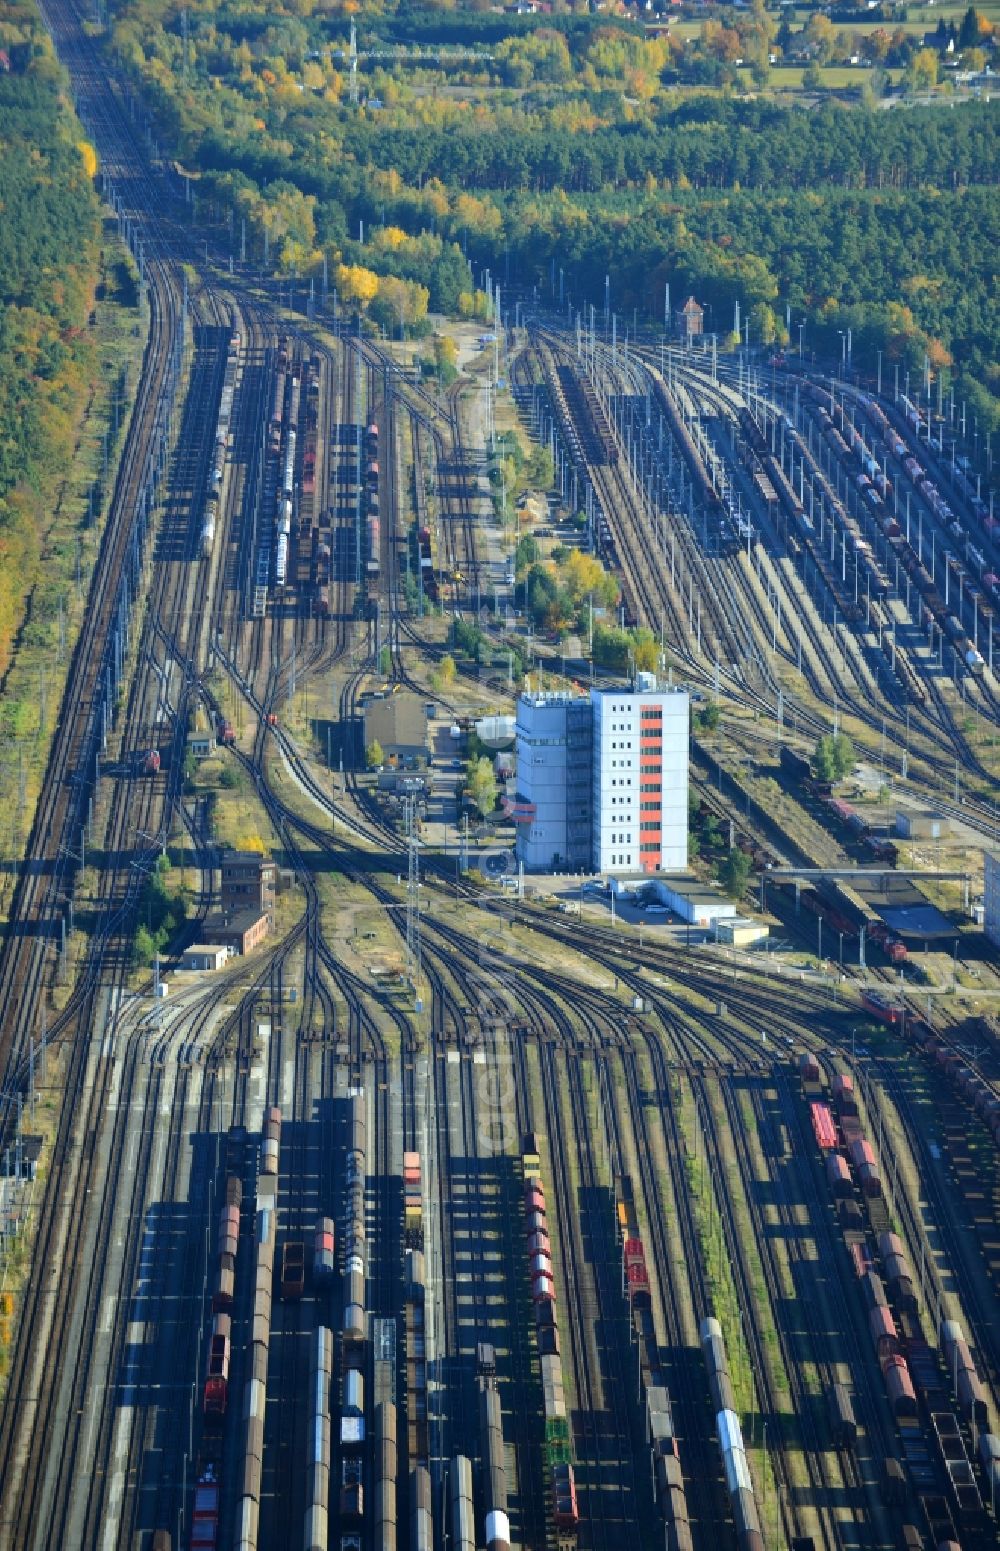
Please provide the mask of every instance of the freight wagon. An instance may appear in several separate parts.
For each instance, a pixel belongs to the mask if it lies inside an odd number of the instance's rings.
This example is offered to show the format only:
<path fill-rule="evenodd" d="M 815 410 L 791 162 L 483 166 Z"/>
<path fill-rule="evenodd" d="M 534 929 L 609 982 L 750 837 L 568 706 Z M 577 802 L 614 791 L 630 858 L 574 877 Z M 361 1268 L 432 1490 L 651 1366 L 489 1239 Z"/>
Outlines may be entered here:
<path fill-rule="evenodd" d="M 641 1388 L 645 1391 L 648 1438 L 658 1502 L 664 1525 L 665 1545 L 672 1551 L 693 1551 L 681 1462 L 671 1411 L 669 1395 L 661 1370 L 653 1313 L 648 1296 L 637 1301 L 623 1273 L 623 1293 L 630 1298 L 630 1312 L 637 1343 Z M 617 1232 L 623 1255 L 623 1272 L 629 1260 L 635 1265 L 644 1256 L 630 1175 L 620 1174 L 614 1180 Z"/>
<path fill-rule="evenodd" d="M 282 1254 L 281 1281 L 280 1285 L 282 1299 L 299 1299 L 304 1293 L 305 1273 L 305 1244 L 301 1241 L 289 1241 L 284 1244 Z"/>
<path fill-rule="evenodd" d="M 709 1317 L 701 1321 L 700 1338 L 712 1392 L 717 1434 L 722 1455 L 723 1470 L 737 1533 L 737 1541 L 740 1551 L 763 1551 L 763 1541 L 758 1511 L 739 1421 L 734 1406 L 719 1406 L 718 1399 L 732 1397 L 732 1388 L 721 1326 L 715 1318 Z"/>
<path fill-rule="evenodd" d="M 837 1140 L 836 1130 L 831 1112 L 827 1105 L 815 1101 L 810 1104 L 810 1112 L 813 1129 L 817 1144 L 822 1151 L 835 1148 Z"/>
<path fill-rule="evenodd" d="M 827 1400 L 832 1439 L 835 1447 L 839 1449 L 849 1449 L 855 1446 L 857 1434 L 857 1428 L 853 1405 L 847 1388 L 842 1383 L 834 1383 L 827 1390 Z"/>

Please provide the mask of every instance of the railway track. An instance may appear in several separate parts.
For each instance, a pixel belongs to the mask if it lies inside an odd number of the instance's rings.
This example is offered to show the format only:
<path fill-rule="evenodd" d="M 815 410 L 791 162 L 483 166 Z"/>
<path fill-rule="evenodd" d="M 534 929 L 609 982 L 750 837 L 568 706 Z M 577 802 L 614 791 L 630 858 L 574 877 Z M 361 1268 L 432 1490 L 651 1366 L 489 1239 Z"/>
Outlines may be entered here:
<path fill-rule="evenodd" d="M 762 709 L 773 715 L 777 694 L 765 665 L 767 652 L 776 648 L 789 668 L 804 669 L 821 701 L 835 695 L 841 714 L 853 714 L 877 736 L 885 726 L 901 726 L 903 712 L 895 699 L 872 711 L 873 682 L 857 653 L 854 636 L 842 634 L 838 653 L 828 644 L 813 617 L 812 606 L 801 603 L 796 592 L 785 594 L 778 619 L 787 635 L 789 621 L 796 620 L 799 637 L 797 658 L 788 645 L 778 647 L 776 623 L 770 603 L 781 584 L 776 576 L 769 580 L 768 607 L 739 561 L 717 563 L 710 579 L 706 572 L 706 559 L 683 518 L 674 524 L 683 547 L 680 588 L 671 540 L 671 588 L 679 593 L 683 608 L 683 575 L 689 576 L 688 616 L 656 604 L 635 578 L 635 556 L 619 556 L 626 582 L 626 596 L 640 603 L 643 618 L 654 630 L 670 618 L 675 649 L 692 654 L 691 670 L 705 677 L 699 627 L 693 649 L 688 644 L 695 629 L 695 593 L 704 598 L 719 639 L 729 641 L 729 652 L 747 657 L 732 635 L 732 620 L 747 612 L 755 622 L 759 646 L 752 649 L 764 672 Z M 982 780 L 987 776 L 932 674 L 928 692 L 936 719 L 916 705 L 907 706 L 905 746 L 910 747 L 911 728 L 938 750 L 953 753 Z M 618 460 L 605 466 L 587 465 L 587 474 L 596 491 L 603 489 L 622 530 L 617 547 L 632 551 L 634 534 L 655 530 L 655 521 L 646 514 Z M 736 392 L 707 380 L 704 373 L 674 362 L 674 380 L 712 415 L 732 416 L 739 401 Z M 639 370 L 662 386 L 662 378 L 650 361 L 625 363 L 603 347 L 594 360 L 622 392 L 640 390 Z M 785 692 L 785 711 L 819 732 L 826 729 L 812 708 Z M 541 330 L 541 353 L 552 349 L 571 356 L 573 348 L 558 335 Z M 746 685 L 727 685 L 737 698 L 746 699 Z M 777 535 L 771 531 L 769 549 L 782 553 Z M 647 447 L 642 466 L 648 468 L 654 455 Z M 801 643 L 804 636 L 810 649 L 803 658 Z M 661 553 L 660 566 L 666 575 L 666 555 Z M 853 664 L 853 679 L 847 676 L 849 658 Z M 639 433 L 628 445 L 638 445 Z M 716 680 L 726 679 L 716 668 Z M 819 678 L 812 663 L 823 671 Z"/>
<path fill-rule="evenodd" d="M 374 1176 L 368 1187 L 376 1243 L 394 1244 L 398 1226 L 390 1181 L 398 1166 L 396 1134 L 411 1144 L 428 1135 L 416 1068 L 432 1064 L 437 1122 L 430 1150 L 439 1169 L 443 1270 L 454 1284 L 461 1265 L 471 1291 L 447 1298 L 443 1346 L 455 1365 L 449 1433 L 441 1430 L 438 1464 L 467 1434 L 470 1338 L 489 1331 L 495 1275 L 480 1227 L 496 1223 L 502 1194 L 489 1169 L 502 1173 L 514 1138 L 482 1099 L 474 1062 L 446 1058 L 461 1043 L 475 986 L 476 933 L 424 921 L 424 965 L 434 998 L 430 1049 L 422 1052 L 405 1012 L 372 1014 L 372 991 L 344 966 L 331 944 L 313 864 L 331 864 L 380 905 L 399 905 L 377 871 L 402 853 L 399 837 L 355 787 L 331 800 L 281 727 L 269 725 L 298 685 L 341 661 L 358 639 L 350 621 L 354 583 L 344 578 L 329 622 L 290 601 L 256 626 L 238 625 L 232 596 L 246 540 L 228 533 L 224 553 L 207 571 L 191 564 L 192 525 L 177 525 L 177 556 L 159 571 L 121 734 L 132 749 L 150 720 L 170 722 L 175 754 L 187 713 L 197 703 L 220 710 L 205 674 L 210 639 L 235 696 L 255 719 L 251 746 L 237 754 L 303 890 L 300 919 L 252 973 L 239 1008 L 223 1014 L 221 988 L 161 1039 L 118 1018 L 109 1037 L 120 1049 L 91 1044 L 71 1091 L 83 1101 L 61 1140 L 60 1210 L 80 1191 L 114 1179 L 118 1187 L 79 1215 L 87 1233 L 57 1225 L 72 1256 L 61 1305 L 39 1297 L 36 1342 L 45 1323 L 74 1344 L 60 1394 L 45 1392 L 35 1419 L 39 1437 L 70 1396 L 99 1395 L 99 1403 L 65 1425 L 63 1456 L 5 1473 L 4 1533 L 91 1544 L 102 1534 L 137 1534 L 166 1519 L 182 1534 L 196 1452 L 191 1408 L 179 1403 L 166 1429 L 182 1478 L 151 1498 L 140 1477 L 158 1412 L 133 1405 L 141 1372 L 124 1353 L 137 1307 L 128 1300 L 150 1250 L 144 1215 L 157 1192 L 173 1201 L 186 1178 L 199 1205 L 214 1178 L 212 1161 L 186 1162 L 187 1126 L 210 1133 L 217 1112 L 244 1124 L 264 1102 L 281 1102 L 288 1127 L 280 1204 L 286 1230 L 302 1234 L 314 1165 L 315 1105 L 340 1090 L 331 1043 L 343 1003 L 349 1072 L 372 1092 Z M 526 1038 L 536 1043 L 559 1229 L 588 1514 L 583 1544 L 612 1546 L 653 1533 L 651 1500 L 635 1465 L 643 1441 L 612 1259 L 610 1199 L 584 1070 L 623 1074 L 623 1099 L 612 1098 L 612 1076 L 602 1077 L 598 1112 L 619 1156 L 635 1155 L 668 1342 L 690 1343 L 690 1317 L 709 1310 L 708 1294 L 674 1098 L 670 1047 L 702 1101 L 700 1131 L 723 1179 L 722 1138 L 740 1119 L 731 1106 L 725 1128 L 710 1113 L 705 1072 L 743 1070 L 773 1072 L 750 1025 L 763 1017 L 812 1049 L 837 1032 L 837 1019 L 816 1020 L 814 995 L 742 982 L 734 1020 L 694 1018 L 681 1006 L 690 991 L 717 992 L 718 975 L 673 950 L 650 950 L 649 962 L 675 980 L 678 990 L 651 989 L 614 933 L 594 932 L 591 957 L 649 999 L 662 1028 L 640 1036 L 656 1087 L 649 1101 L 633 1039 L 622 1037 L 622 1004 L 536 966 L 523 971 L 516 998 L 525 1029 L 514 1042 L 523 1081 Z M 167 836 L 180 760 L 159 781 L 120 783 L 107 831 L 123 862 L 102 881 L 109 929 L 82 985 L 122 997 L 126 990 L 126 933 L 139 885 L 132 859 L 147 864 L 155 847 L 136 848 L 135 831 Z M 386 363 L 367 352 L 367 412 L 379 404 L 388 464 L 404 415 L 441 457 L 466 465 L 456 405 L 443 414 L 427 395 L 388 381 Z M 280 1486 L 282 1437 L 296 1457 L 303 1452 L 301 1337 L 312 1316 L 302 1305 L 276 1319 L 275 1414 L 268 1431 L 270 1480 Z M 678 1355 L 673 1368 L 699 1522 L 715 1525 L 719 1499 L 697 1363 Z M 545 1526 L 544 1483 L 537 1466 L 537 1427 L 529 1414 L 512 1418 L 520 1512 L 527 1527 Z M 632 504 L 631 584 L 649 608 L 664 607 L 642 564 L 642 503 L 622 472 L 608 477 L 606 496 Z M 400 647 L 396 480 L 383 555 L 393 677 L 407 683 Z M 241 317 L 262 369 L 244 404 L 246 438 L 266 414 L 270 327 L 249 305 Z M 226 1043 L 253 1049 L 254 996 L 265 991 L 272 1015 L 260 1092 L 240 1056 L 228 1092 Z M 689 1289 L 678 1286 L 648 1112 L 657 1114 L 666 1148 Z M 466 483 L 451 510 L 451 567 L 479 583 Z M 334 384 L 336 351 L 325 354 L 325 442 L 339 393 L 345 421 L 361 416 L 353 371 Z M 319 810 L 317 822 L 302 819 L 276 794 L 271 775 L 278 750 Z M 174 1278 L 193 1325 L 205 1310 L 197 1282 L 209 1255 L 192 1241 Z M 368 1281 L 373 1313 L 400 1308 L 399 1271 L 385 1255 Z M 858 1524 L 869 1524 L 860 1483 L 825 1463 L 810 1467 L 814 1495 L 848 1483 Z M 352 716 L 378 639 L 366 630 L 361 663 L 343 677 L 341 712 Z M 725 1228 L 745 1311 L 753 1311 L 755 1295 L 734 1214 Z M 538 910 L 518 909 L 522 924 L 556 942 L 575 942 Z M 509 1362 L 515 1396 L 532 1362 L 524 1339 L 512 1335 Z M 506 1228 L 503 1302 L 517 1304 L 512 1236 Z M 812 1522 L 794 1502 L 786 1476 L 785 1521 L 789 1534 Z M 460 1208 L 469 1219 L 461 1260 L 447 1222 Z M 495 1027 L 481 1048 L 499 1077 L 503 1037 Z M 212 283 L 201 305 L 221 328 L 225 301 Z M 830 1547 L 846 1542 L 836 1522 L 821 1515 L 821 1538 Z M 756 1363 L 766 1373 L 765 1336 L 749 1315 Z M 146 1114 L 167 1113 L 163 1132 L 135 1123 L 137 1101 Z M 777 1267 L 767 1250 L 769 1300 L 778 1306 Z M 197 453 L 180 477 L 188 495 L 197 482 Z M 193 1334 L 195 1383 L 179 1390 L 194 1397 L 203 1354 Z M 280 1533 L 279 1509 L 271 1507 L 263 1522 L 268 1538 Z M 380 1022 L 396 1023 L 399 1052 L 391 1054 Z M 289 1016 L 285 991 L 301 987 L 300 1015 Z M 94 1483 L 84 1498 L 71 1490 L 90 1465 Z M 212 395 L 209 371 L 202 399 L 190 401 L 194 420 Z M 794 1372 L 798 1356 L 782 1333 L 784 1365 Z M 794 1378 L 796 1411 L 807 1411 L 808 1394 Z M 814 1431 L 806 1440 L 809 1459 L 823 1452 Z M 248 458 L 246 480 L 256 485 L 263 471 Z M 97 1001 L 78 1010 L 96 1028 Z M 684 629 L 684 606 L 672 600 L 674 623 Z M 50 1215 L 46 1247 L 57 1243 L 56 1218 Z M 428 885 L 439 888 L 444 868 L 433 868 Z M 102 1131 L 112 1096 L 117 1120 Z M 324 458 L 319 488 L 331 492 Z M 744 1157 L 743 1191 L 753 1195 Z"/>

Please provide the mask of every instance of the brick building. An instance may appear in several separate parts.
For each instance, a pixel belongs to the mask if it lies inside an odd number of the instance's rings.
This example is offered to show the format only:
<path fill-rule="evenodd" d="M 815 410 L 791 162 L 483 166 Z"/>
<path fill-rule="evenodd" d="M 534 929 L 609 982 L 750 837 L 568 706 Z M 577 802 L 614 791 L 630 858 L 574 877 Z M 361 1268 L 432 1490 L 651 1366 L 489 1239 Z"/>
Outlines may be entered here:
<path fill-rule="evenodd" d="M 697 302 L 693 296 L 689 296 L 685 303 L 675 314 L 675 332 L 683 344 L 690 345 L 694 338 L 701 336 L 704 330 L 704 310 Z"/>
<path fill-rule="evenodd" d="M 276 866 L 273 860 L 257 852 L 228 849 L 223 851 L 220 860 L 221 883 L 220 892 L 222 914 L 233 914 L 252 911 L 258 916 L 263 913 L 267 916 L 269 927 L 274 925 L 276 881 Z"/>
<path fill-rule="evenodd" d="M 223 911 L 216 915 L 206 917 L 202 924 L 201 930 L 213 947 L 217 945 L 225 948 L 233 954 L 244 955 L 251 953 L 268 935 L 271 923 L 268 915 L 254 908 L 231 912 Z"/>

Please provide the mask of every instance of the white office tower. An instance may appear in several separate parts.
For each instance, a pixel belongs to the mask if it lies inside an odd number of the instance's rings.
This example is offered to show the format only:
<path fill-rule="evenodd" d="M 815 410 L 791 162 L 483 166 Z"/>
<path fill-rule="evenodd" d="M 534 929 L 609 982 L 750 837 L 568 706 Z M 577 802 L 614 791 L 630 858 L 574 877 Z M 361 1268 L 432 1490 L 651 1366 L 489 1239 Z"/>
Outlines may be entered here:
<path fill-rule="evenodd" d="M 517 823 L 517 855 L 527 871 L 588 870 L 591 864 L 591 702 L 583 696 L 560 693 L 524 693 L 518 699 L 516 725 L 517 769 L 517 801 L 511 811 Z"/>
<path fill-rule="evenodd" d="M 687 868 L 689 699 L 686 691 L 657 690 L 652 675 L 640 675 L 636 690 L 625 688 L 594 689 L 590 692 L 593 709 L 592 866 L 601 873 L 679 871 Z"/>

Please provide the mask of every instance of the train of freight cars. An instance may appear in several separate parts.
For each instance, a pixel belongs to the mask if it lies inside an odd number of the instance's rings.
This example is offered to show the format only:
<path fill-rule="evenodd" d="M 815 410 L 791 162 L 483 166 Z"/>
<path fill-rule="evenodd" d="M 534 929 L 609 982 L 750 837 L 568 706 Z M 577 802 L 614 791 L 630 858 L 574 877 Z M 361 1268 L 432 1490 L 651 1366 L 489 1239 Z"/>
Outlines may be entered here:
<path fill-rule="evenodd" d="M 960 1324 L 954 1320 L 940 1320 L 937 1355 L 923 1335 L 916 1282 L 904 1243 L 890 1227 L 874 1152 L 863 1136 L 853 1080 L 847 1072 L 836 1075 L 832 1085 L 833 1113 L 825 1101 L 818 1063 L 811 1055 L 800 1059 L 800 1071 L 818 1145 L 827 1159 L 827 1176 L 863 1298 L 869 1333 L 908 1463 L 926 1455 L 926 1437 L 938 1455 L 940 1480 L 947 1486 L 947 1498 L 933 1489 L 933 1478 L 924 1470 L 913 1474 L 913 1484 L 937 1543 L 954 1538 L 954 1525 L 964 1528 L 980 1522 L 982 1502 L 959 1417 L 963 1417 L 974 1438 L 989 1420 L 986 1393 Z M 888 1455 L 883 1464 L 883 1486 L 889 1501 L 902 1503 L 906 1495 L 906 1473 L 900 1461 Z M 855 1183 L 865 1210 L 863 1214 L 853 1194 Z M 930 1430 L 921 1437 L 921 1419 L 930 1421 Z M 864 1231 L 863 1216 L 867 1215 L 870 1232 Z"/>
<path fill-rule="evenodd" d="M 205 558 L 210 556 L 214 548 L 222 483 L 231 446 L 233 407 L 241 344 L 240 336 L 235 329 L 230 332 L 225 370 L 216 422 L 212 456 L 205 495 L 200 541 L 200 554 Z"/>
<path fill-rule="evenodd" d="M 380 570 L 379 443 L 378 424 L 372 416 L 366 431 L 366 503 L 367 509 L 365 521 L 366 572 L 369 580 L 377 580 Z"/>

